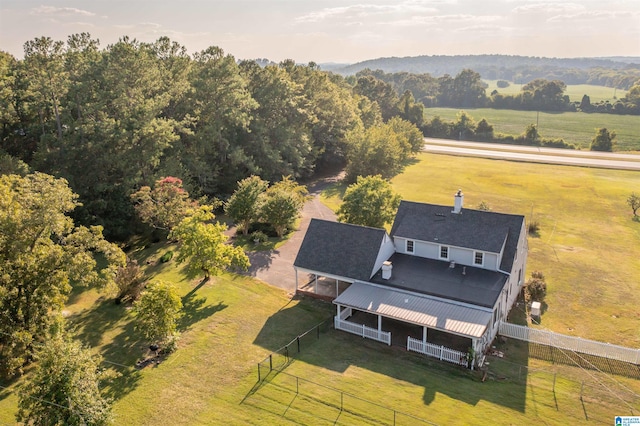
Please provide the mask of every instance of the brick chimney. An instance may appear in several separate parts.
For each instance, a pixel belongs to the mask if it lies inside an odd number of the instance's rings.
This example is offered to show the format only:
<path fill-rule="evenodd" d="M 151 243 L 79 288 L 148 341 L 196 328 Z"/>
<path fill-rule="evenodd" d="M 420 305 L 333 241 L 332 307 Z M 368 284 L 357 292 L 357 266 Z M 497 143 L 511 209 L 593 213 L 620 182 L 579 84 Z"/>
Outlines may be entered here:
<path fill-rule="evenodd" d="M 459 189 L 455 195 L 454 200 L 454 210 L 451 212 L 455 214 L 460 214 L 463 206 L 463 202 L 464 196 L 461 190 Z"/>

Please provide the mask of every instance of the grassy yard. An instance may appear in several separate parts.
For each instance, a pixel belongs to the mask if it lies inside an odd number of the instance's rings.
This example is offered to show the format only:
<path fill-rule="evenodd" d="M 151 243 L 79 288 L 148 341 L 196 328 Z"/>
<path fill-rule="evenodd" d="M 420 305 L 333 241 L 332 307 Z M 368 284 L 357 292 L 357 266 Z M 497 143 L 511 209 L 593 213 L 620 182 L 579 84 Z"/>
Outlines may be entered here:
<path fill-rule="evenodd" d="M 615 151 L 640 151 L 640 116 L 620 115 L 595 113 L 589 114 L 578 112 L 548 113 L 532 111 L 498 110 L 500 109 L 481 108 L 464 110 L 478 122 L 484 117 L 494 128 L 495 132 L 504 134 L 519 135 L 523 133 L 527 125 L 538 123 L 539 134 L 544 138 L 562 138 L 565 142 L 574 144 L 583 149 L 587 149 L 595 135 L 596 129 L 604 127 L 617 133 Z M 426 120 L 431 120 L 435 115 L 449 121 L 454 121 L 460 109 L 452 108 L 426 108 L 425 113 Z"/>
<path fill-rule="evenodd" d="M 640 388 L 637 380 L 617 377 L 617 384 L 606 383 L 617 393 L 613 394 L 603 387 L 581 382 L 592 374 L 574 367 L 560 367 L 536 359 L 527 367 L 527 344 L 519 344 L 521 350 L 515 354 L 508 354 L 509 361 L 490 358 L 488 378 L 483 383 L 480 372 L 473 372 L 365 339 L 356 338 L 343 332 L 330 331 L 289 365 L 283 373 L 272 375 L 263 386 L 245 400 L 245 404 L 270 410 L 288 420 L 303 424 L 395 424 L 401 425 L 432 424 L 486 424 L 489 418 L 492 424 L 579 424 L 588 420 L 597 423 L 608 423 L 615 413 L 629 413 L 640 408 L 640 400 L 633 396 Z M 500 363 L 511 363 L 511 370 L 490 366 Z M 516 364 L 510 361 L 524 361 L 526 365 Z M 339 356 L 334 350 L 340 348 Z"/>
<path fill-rule="evenodd" d="M 400 175 L 392 180 L 393 188 L 407 200 L 452 205 L 454 192 L 460 187 L 465 194 L 465 207 L 476 208 L 483 200 L 494 211 L 526 215 L 527 222 L 536 221 L 541 225 L 539 238 L 529 238 L 528 273 L 538 270 L 544 273 L 548 284 L 548 293 L 541 326 L 558 332 L 630 347 L 640 347 L 640 312 L 637 308 L 636 297 L 640 289 L 640 222 L 632 220 L 632 211 L 625 201 L 631 193 L 640 191 L 640 172 L 535 164 L 429 154 L 424 153 Z M 344 187 L 336 186 L 324 193 L 324 201 L 333 209 L 338 208 Z"/>
<path fill-rule="evenodd" d="M 478 374 L 333 330 L 321 334 L 319 339 L 306 339 L 301 352 L 285 372 L 307 380 L 298 382 L 299 395 L 295 394 L 295 377 L 286 374 L 272 375 L 263 387 L 256 388 L 257 363 L 301 333 L 334 314 L 333 305 L 308 299 L 290 300 L 283 291 L 246 277 L 223 275 L 203 284 L 185 278 L 180 267 L 171 262 L 160 264 L 155 262 L 170 246 L 155 244 L 136 254 L 151 276 L 178 283 L 183 297 L 186 314 L 180 324 L 182 335 L 177 351 L 161 363 L 141 369 L 134 368 L 135 362 L 146 353 L 145 343 L 138 339 L 126 309 L 92 290 L 74 292 L 66 313 L 81 339 L 104 357 L 104 366 L 120 374 L 105 390 L 114 401 L 115 423 L 125 425 L 180 424 L 392 424 L 395 409 L 397 424 L 420 424 L 412 416 L 440 424 L 465 424 L 492 419 L 493 424 L 580 423 L 586 418 L 600 422 L 628 407 L 609 396 L 603 388 L 586 387 L 584 405 L 576 397 L 580 380 L 592 376 L 579 370 L 575 372 L 577 379 L 569 379 L 571 367 L 565 367 L 552 393 L 553 372 L 557 367 L 545 361 L 528 359 L 527 345 L 514 343 L 503 349 L 508 355 L 508 367 L 501 367 L 493 360 L 488 380 L 482 383 Z M 0 424 L 13 424 L 16 401 L 14 383 L 10 390 L 0 393 Z M 620 376 L 614 389 L 623 387 L 640 394 L 640 382 Z M 335 408 L 340 402 L 340 391 L 345 410 L 341 413 Z"/>

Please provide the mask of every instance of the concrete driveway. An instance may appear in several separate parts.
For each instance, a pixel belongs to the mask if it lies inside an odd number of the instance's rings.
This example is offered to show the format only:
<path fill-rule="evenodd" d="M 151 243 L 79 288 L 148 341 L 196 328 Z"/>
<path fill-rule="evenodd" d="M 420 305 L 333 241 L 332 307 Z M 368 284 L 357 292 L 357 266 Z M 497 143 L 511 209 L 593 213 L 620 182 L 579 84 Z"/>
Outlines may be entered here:
<path fill-rule="evenodd" d="M 295 293 L 295 272 L 293 265 L 311 219 L 316 218 L 335 221 L 336 217 L 335 213 L 321 202 L 319 198 L 321 191 L 329 185 L 342 179 L 342 175 L 336 175 L 318 180 L 308 186 L 309 193 L 313 197 L 304 206 L 299 227 L 287 241 L 277 249 L 268 251 L 255 252 L 247 253 L 251 264 L 246 274 L 257 278 L 269 284 L 283 289 L 291 293 Z M 300 275 L 299 279 L 306 279 Z"/>

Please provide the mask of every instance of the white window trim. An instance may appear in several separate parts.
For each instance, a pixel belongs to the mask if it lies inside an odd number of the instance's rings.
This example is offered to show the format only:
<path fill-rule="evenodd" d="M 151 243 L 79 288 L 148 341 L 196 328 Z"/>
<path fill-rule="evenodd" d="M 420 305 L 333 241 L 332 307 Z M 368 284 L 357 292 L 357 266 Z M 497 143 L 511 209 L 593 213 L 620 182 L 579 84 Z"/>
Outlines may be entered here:
<path fill-rule="evenodd" d="M 484 266 L 484 261 L 485 259 L 484 252 L 474 251 L 474 257 L 473 262 L 474 266 Z M 477 259 L 477 255 L 482 255 L 482 261 L 481 263 L 477 263 L 476 260 Z"/>
<path fill-rule="evenodd" d="M 415 241 L 413 240 L 406 240 L 405 245 L 405 251 L 408 253 L 415 253 Z M 411 242 L 411 250 L 409 250 L 409 245 Z"/>
<path fill-rule="evenodd" d="M 439 259 L 445 260 L 449 260 L 450 252 L 450 248 L 449 246 L 441 245 L 439 247 Z M 442 256 L 442 249 L 445 248 L 446 248 L 447 252 L 447 256 L 445 257 Z"/>

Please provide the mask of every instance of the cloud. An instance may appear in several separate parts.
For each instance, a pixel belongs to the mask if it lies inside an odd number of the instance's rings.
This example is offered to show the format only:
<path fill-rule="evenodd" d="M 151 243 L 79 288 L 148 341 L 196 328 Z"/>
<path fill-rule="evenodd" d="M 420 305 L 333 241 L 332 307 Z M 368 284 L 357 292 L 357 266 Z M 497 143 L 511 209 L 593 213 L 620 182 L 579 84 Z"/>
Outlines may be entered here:
<path fill-rule="evenodd" d="M 562 22 L 569 21 L 573 22 L 578 21 L 586 21 L 607 20 L 632 17 L 636 14 L 629 12 L 597 10 L 593 11 L 589 11 L 572 14 L 564 14 L 553 16 L 546 21 L 551 22 Z"/>
<path fill-rule="evenodd" d="M 512 12 L 520 14 L 537 13 L 555 13 L 553 14 L 581 11 L 585 9 L 584 5 L 573 3 L 533 3 L 514 8 Z"/>
<path fill-rule="evenodd" d="M 74 16 L 80 15 L 81 16 L 95 16 L 96 14 L 89 11 L 76 8 L 67 7 L 63 7 L 45 6 L 44 5 L 31 9 L 31 14 L 33 15 Z"/>
<path fill-rule="evenodd" d="M 445 24 L 460 24 L 471 23 L 479 26 L 487 23 L 499 21 L 503 19 L 502 17 L 494 15 L 484 15 L 480 16 L 467 14 L 451 14 L 447 15 L 416 16 L 403 20 L 398 20 L 386 22 L 385 24 L 391 26 L 400 26 L 404 27 L 430 25 Z"/>
<path fill-rule="evenodd" d="M 341 19 L 349 21 L 378 16 L 383 16 L 388 17 L 389 13 L 400 14 L 423 13 L 434 13 L 438 10 L 430 6 L 435 2 L 429 1 L 411 0 L 407 0 L 397 4 L 361 4 L 330 8 L 326 8 L 300 16 L 295 19 L 295 23 L 311 23 L 320 22 L 329 19 Z"/>

